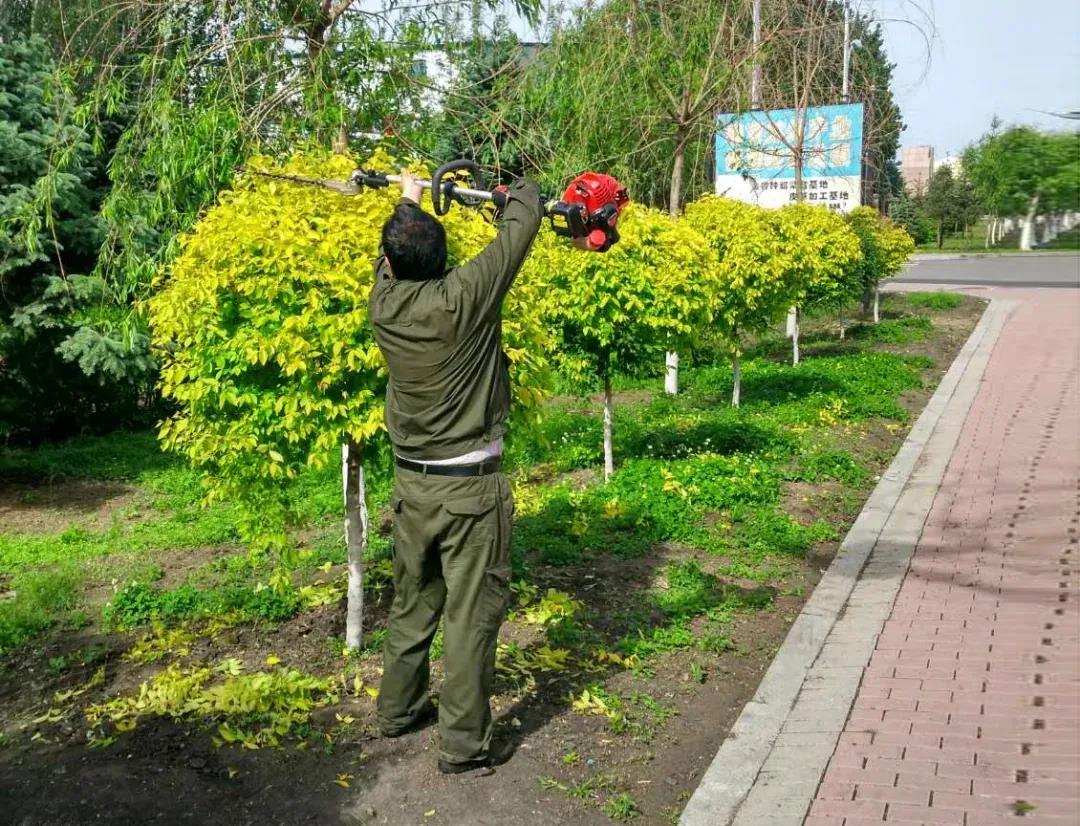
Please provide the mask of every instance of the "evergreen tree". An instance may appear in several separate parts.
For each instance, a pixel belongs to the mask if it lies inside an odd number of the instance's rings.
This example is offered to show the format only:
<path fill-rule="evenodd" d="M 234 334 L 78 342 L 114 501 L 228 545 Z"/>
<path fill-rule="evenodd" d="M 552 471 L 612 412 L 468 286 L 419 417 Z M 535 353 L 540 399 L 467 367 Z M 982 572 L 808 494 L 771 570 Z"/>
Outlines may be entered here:
<path fill-rule="evenodd" d="M 0 439 L 29 440 L 65 436 L 86 429 L 105 429 L 126 423 L 135 415 L 152 366 L 145 338 L 122 339 L 108 334 L 125 310 L 112 301 L 101 280 L 78 275 L 92 268 L 102 239 L 98 212 L 103 192 L 94 184 L 103 170 L 95 165 L 85 134 L 67 121 L 69 102 L 54 84 L 55 66 L 47 41 L 39 36 L 15 37 L 0 34 L 0 395 Z M 59 142 L 71 147 L 73 155 L 63 174 L 47 177 L 51 147 Z"/>

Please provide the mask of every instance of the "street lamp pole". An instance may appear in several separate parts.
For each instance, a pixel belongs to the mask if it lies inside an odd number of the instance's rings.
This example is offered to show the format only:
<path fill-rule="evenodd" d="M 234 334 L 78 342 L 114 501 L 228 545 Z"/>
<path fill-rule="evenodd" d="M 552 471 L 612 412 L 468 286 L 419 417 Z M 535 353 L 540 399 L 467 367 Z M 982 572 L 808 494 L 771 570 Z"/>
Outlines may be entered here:
<path fill-rule="evenodd" d="M 851 39 L 850 8 L 845 1 L 844 8 L 844 35 L 843 58 L 842 101 L 847 104 L 850 100 L 850 67 L 852 46 Z"/>
<path fill-rule="evenodd" d="M 752 14 L 752 39 L 753 57 L 751 83 L 751 109 L 761 109 L 760 95 L 761 91 L 761 67 L 759 57 L 759 52 L 761 41 L 761 0 L 754 0 Z"/>

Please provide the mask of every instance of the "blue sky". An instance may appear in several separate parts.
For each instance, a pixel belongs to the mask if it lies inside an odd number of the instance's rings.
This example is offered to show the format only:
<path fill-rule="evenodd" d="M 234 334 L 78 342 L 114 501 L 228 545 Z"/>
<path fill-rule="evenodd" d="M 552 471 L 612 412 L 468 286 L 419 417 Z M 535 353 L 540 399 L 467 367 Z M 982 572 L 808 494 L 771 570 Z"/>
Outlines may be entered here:
<path fill-rule="evenodd" d="M 908 128 L 902 137 L 902 145 L 933 144 L 939 155 L 959 152 L 986 130 L 995 113 L 1007 123 L 1026 123 L 1049 129 L 1073 129 L 1078 124 L 1035 112 L 1080 110 L 1080 0 L 860 0 L 860 5 L 871 10 L 883 23 L 890 56 L 896 64 L 894 87 Z M 887 21 L 890 17 L 917 21 L 920 28 L 933 36 L 929 54 L 923 34 L 910 25 Z M 926 10 L 933 18 L 932 27 L 920 10 Z"/>

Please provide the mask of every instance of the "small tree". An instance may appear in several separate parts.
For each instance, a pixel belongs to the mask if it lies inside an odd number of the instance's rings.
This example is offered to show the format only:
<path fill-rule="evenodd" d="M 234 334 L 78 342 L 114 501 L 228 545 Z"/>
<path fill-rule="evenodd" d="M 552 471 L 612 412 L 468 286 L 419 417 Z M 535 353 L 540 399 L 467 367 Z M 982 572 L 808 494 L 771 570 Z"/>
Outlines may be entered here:
<path fill-rule="evenodd" d="M 949 166 L 943 166 L 936 169 L 929 183 L 925 200 L 925 207 L 927 215 L 936 223 L 936 242 L 939 250 L 943 248 L 945 230 L 946 226 L 955 224 L 957 217 L 957 183 Z"/>
<path fill-rule="evenodd" d="M 568 253 L 550 237 L 537 244 L 527 270 L 547 274 L 546 312 L 551 323 L 560 333 L 566 364 L 574 372 L 602 383 L 604 394 L 604 450 L 605 480 L 614 473 L 612 373 L 617 369 L 634 371 L 658 362 L 660 354 L 699 330 L 709 319 L 707 300 L 712 272 L 708 249 L 704 239 L 689 227 L 657 211 L 635 205 L 625 210 L 619 223 L 621 241 L 605 254 Z"/>
<path fill-rule="evenodd" d="M 854 265 L 852 275 L 861 292 L 863 311 L 866 315 L 872 311 L 874 323 L 879 322 L 879 284 L 883 280 L 891 277 L 900 271 L 914 250 L 914 242 L 908 233 L 870 207 L 860 207 L 845 216 L 845 221 L 858 239 L 862 254 Z"/>
<path fill-rule="evenodd" d="M 852 301 L 857 294 L 859 286 L 852 273 L 861 257 L 859 243 L 840 215 L 825 208 L 796 202 L 770 214 L 780 245 L 780 265 L 784 268 L 786 282 L 791 294 L 791 304 L 795 309 L 792 364 L 796 366 L 800 362 L 799 329 L 801 308 L 830 309 Z"/>
<path fill-rule="evenodd" d="M 362 565 L 367 535 L 366 500 L 361 458 L 382 440 L 385 366 L 367 324 L 367 304 L 382 224 L 397 199 L 389 190 L 368 191 L 349 199 L 328 191 L 242 176 L 184 239 L 181 253 L 162 279 L 160 292 L 150 300 L 150 318 L 161 362 L 161 390 L 178 408 L 159 428 L 164 447 L 185 455 L 205 476 L 208 500 L 229 500 L 239 505 L 241 534 L 257 550 L 287 551 L 293 484 L 305 470 L 327 465 L 342 444 L 349 578 L 346 643 L 354 649 L 362 640 Z M 549 341 L 534 309 L 539 298 L 526 281 L 519 284 L 511 307 L 514 323 L 505 330 L 508 354 L 523 368 L 515 371 L 519 401 L 535 402 L 542 391 L 535 385 Z M 495 232 L 477 213 L 456 209 L 444 218 L 452 263 L 473 256 Z M 284 171 L 330 178 L 344 178 L 356 164 L 344 156 L 295 157 Z M 365 164 L 387 166 L 386 157 Z"/>
<path fill-rule="evenodd" d="M 907 195 L 903 195 L 890 204 L 889 215 L 892 221 L 907 233 L 916 245 L 927 243 L 933 235 L 934 229 L 933 224 L 925 212 L 922 198 L 918 198 Z"/>
<path fill-rule="evenodd" d="M 730 349 L 734 377 L 732 404 L 738 407 L 741 397 L 741 365 L 742 343 L 745 336 L 763 333 L 783 316 L 790 304 L 791 292 L 777 244 L 771 215 L 759 207 L 715 196 L 707 196 L 688 205 L 684 220 L 707 240 L 712 250 L 714 275 L 711 280 L 714 288 L 709 297 L 714 324 Z"/>

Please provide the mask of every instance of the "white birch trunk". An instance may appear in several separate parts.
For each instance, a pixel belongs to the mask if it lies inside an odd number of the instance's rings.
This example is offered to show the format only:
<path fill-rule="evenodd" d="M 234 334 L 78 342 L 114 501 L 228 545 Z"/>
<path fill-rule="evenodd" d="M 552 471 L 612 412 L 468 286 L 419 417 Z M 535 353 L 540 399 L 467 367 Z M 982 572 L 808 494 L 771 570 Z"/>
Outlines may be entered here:
<path fill-rule="evenodd" d="M 741 399 L 741 367 L 740 354 L 737 349 L 733 354 L 733 388 L 731 404 L 735 407 L 739 407 Z"/>
<path fill-rule="evenodd" d="M 369 516 L 366 501 L 366 481 L 358 447 L 351 441 L 342 445 L 342 469 L 345 512 L 345 529 L 348 565 L 348 574 L 345 645 L 350 651 L 361 648 L 363 637 L 363 559 L 368 540 Z"/>
<path fill-rule="evenodd" d="M 874 289 L 873 312 L 873 320 L 875 324 L 880 323 L 880 292 L 879 288 L 876 284 Z"/>
<path fill-rule="evenodd" d="M 604 420 L 603 425 L 605 481 L 609 480 L 614 471 L 613 446 L 612 436 L 613 420 L 613 397 L 610 377 L 605 377 L 604 400 Z"/>
<path fill-rule="evenodd" d="M 1035 221 L 1039 200 L 1039 196 L 1037 195 L 1032 198 L 1029 209 L 1024 219 L 1021 233 L 1020 248 L 1023 251 L 1032 251 L 1035 240 Z"/>
<path fill-rule="evenodd" d="M 677 352 L 670 351 L 666 353 L 665 392 L 669 395 L 677 395 L 679 391 L 679 357 Z"/>
<path fill-rule="evenodd" d="M 792 341 L 792 362 L 793 366 L 797 366 L 800 362 L 799 335 L 800 331 L 799 326 L 799 307 L 793 308 Z"/>

